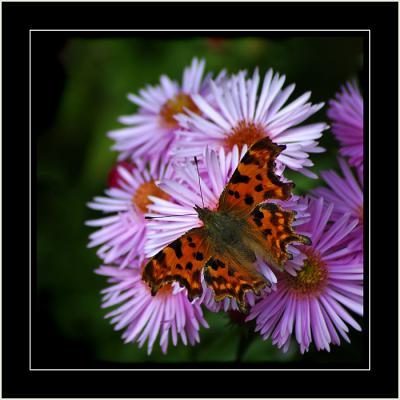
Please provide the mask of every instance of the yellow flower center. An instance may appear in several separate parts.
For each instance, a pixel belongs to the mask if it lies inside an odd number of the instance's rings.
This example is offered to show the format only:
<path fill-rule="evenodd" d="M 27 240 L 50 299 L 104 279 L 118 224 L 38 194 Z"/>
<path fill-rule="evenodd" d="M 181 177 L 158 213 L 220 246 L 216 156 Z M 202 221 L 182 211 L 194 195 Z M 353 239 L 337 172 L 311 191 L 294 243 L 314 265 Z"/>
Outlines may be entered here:
<path fill-rule="evenodd" d="M 252 122 L 247 122 L 243 120 L 238 123 L 232 130 L 225 139 L 224 146 L 227 151 L 230 151 L 236 144 L 240 149 L 245 143 L 249 146 L 266 136 L 266 132 L 264 128 L 260 124 L 256 124 Z"/>
<path fill-rule="evenodd" d="M 132 199 L 133 204 L 140 210 L 144 213 L 148 212 L 147 206 L 152 202 L 148 197 L 149 195 L 161 198 L 167 200 L 171 199 L 166 193 L 156 186 L 153 180 L 148 182 L 145 182 L 139 186 L 134 195 Z"/>
<path fill-rule="evenodd" d="M 304 262 L 302 269 L 298 271 L 296 276 L 289 275 L 288 273 L 285 273 L 285 279 L 289 287 L 300 294 L 311 294 L 319 291 L 326 285 L 328 274 L 325 263 L 320 259 L 320 255 L 315 250 L 307 248 L 309 249 L 302 250 L 308 255 Z"/>
<path fill-rule="evenodd" d="M 161 121 L 162 125 L 168 128 L 178 128 L 178 123 L 173 116 L 180 113 L 185 113 L 184 108 L 186 108 L 198 114 L 200 113 L 200 111 L 190 96 L 186 94 L 181 92 L 165 103 L 161 108 L 160 113 Z"/>

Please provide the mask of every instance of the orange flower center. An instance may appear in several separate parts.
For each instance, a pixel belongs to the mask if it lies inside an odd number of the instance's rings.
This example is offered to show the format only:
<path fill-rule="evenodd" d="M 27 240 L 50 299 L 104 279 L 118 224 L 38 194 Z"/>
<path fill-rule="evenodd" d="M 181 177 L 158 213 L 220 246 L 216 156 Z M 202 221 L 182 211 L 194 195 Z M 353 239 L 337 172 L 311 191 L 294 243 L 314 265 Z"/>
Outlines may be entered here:
<path fill-rule="evenodd" d="M 161 198 L 167 200 L 171 199 L 166 193 L 156 186 L 153 180 L 148 182 L 145 182 L 139 186 L 134 195 L 132 199 L 133 204 L 144 213 L 148 212 L 147 206 L 152 202 L 148 197 L 149 195 Z"/>
<path fill-rule="evenodd" d="M 195 113 L 200 114 L 200 111 L 190 96 L 186 94 L 181 92 L 171 99 L 166 102 L 161 108 L 160 113 L 161 121 L 162 125 L 168 128 L 178 128 L 178 123 L 173 116 L 180 113 L 185 113 L 183 108 L 187 108 Z"/>
<path fill-rule="evenodd" d="M 236 144 L 240 148 L 245 144 L 250 145 L 266 136 L 266 132 L 264 128 L 260 124 L 256 124 L 252 122 L 247 122 L 242 119 L 232 130 L 225 139 L 224 146 L 227 151 L 230 151 Z"/>
<path fill-rule="evenodd" d="M 285 280 L 291 289 L 300 294 L 309 294 L 318 292 L 326 285 L 328 274 L 325 263 L 321 259 L 319 254 L 313 249 L 308 248 L 303 250 L 307 255 L 302 268 L 295 277 L 285 272 Z"/>

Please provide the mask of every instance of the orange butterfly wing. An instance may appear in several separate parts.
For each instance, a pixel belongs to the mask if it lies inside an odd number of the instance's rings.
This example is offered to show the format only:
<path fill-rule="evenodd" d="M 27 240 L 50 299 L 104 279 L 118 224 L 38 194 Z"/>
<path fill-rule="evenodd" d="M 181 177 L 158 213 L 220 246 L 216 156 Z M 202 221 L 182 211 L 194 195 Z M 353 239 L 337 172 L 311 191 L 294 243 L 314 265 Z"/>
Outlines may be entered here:
<path fill-rule="evenodd" d="M 280 178 L 275 174 L 275 159 L 285 147 L 274 144 L 270 139 L 266 137 L 253 144 L 248 150 L 240 162 L 220 197 L 218 210 L 234 212 L 244 215 L 248 215 L 254 208 L 257 204 L 269 199 L 288 200 L 291 195 L 291 190 L 294 186 L 292 182 L 287 183 L 281 182 Z"/>
<path fill-rule="evenodd" d="M 247 226 L 244 232 L 244 236 L 248 246 L 262 255 L 265 260 L 271 265 L 282 268 L 287 260 L 293 257 L 287 250 L 287 244 L 294 242 L 310 244 L 309 238 L 296 234 L 292 228 L 295 212 L 283 210 L 280 206 L 272 203 L 262 203 L 268 200 L 288 200 L 291 196 L 291 191 L 295 184 L 283 182 L 275 173 L 275 160 L 285 147 L 276 145 L 268 138 L 263 138 L 252 145 L 242 159 L 220 197 L 218 211 L 232 213 L 244 218 L 247 222 Z M 228 255 L 222 256 L 214 256 L 207 262 L 204 274 L 205 279 L 208 285 L 213 288 L 216 300 L 221 300 L 225 297 L 235 298 L 241 311 L 245 313 L 246 307 L 244 298 L 246 291 L 252 291 L 258 295 L 260 289 L 270 284 L 255 268 L 250 270 L 233 257 Z"/>
<path fill-rule="evenodd" d="M 265 249 L 264 257 L 269 264 L 279 268 L 282 268 L 287 260 L 293 258 L 291 254 L 287 252 L 287 245 L 293 242 L 297 242 L 310 245 L 311 241 L 308 237 L 298 234 L 293 230 L 292 225 L 294 220 L 295 212 L 283 210 L 279 205 L 271 203 L 266 203 L 256 206 L 246 220 L 251 228 L 251 233 L 258 242 L 262 243 Z"/>
<path fill-rule="evenodd" d="M 270 199 L 288 200 L 294 183 L 283 183 L 275 173 L 275 159 L 285 147 L 274 144 L 269 138 L 264 138 L 253 144 L 244 156 L 221 195 L 217 212 L 233 213 L 247 222 L 243 232 L 247 244 L 246 251 L 260 250 L 266 261 L 275 266 L 282 267 L 291 254 L 287 250 L 287 245 L 292 242 L 311 243 L 307 237 L 296 234 L 292 228 L 295 212 L 286 211 L 275 204 L 270 203 L 258 204 Z M 192 229 L 160 251 L 146 265 L 143 272 L 143 280 L 150 285 L 153 296 L 164 285 L 177 281 L 187 288 L 189 300 L 202 295 L 201 274 L 203 267 L 206 284 L 214 290 L 216 300 L 219 301 L 226 297 L 235 298 L 242 312 L 246 311 L 245 296 L 247 290 L 259 294 L 261 289 L 270 285 L 269 281 L 249 265 L 246 266 L 232 255 L 240 249 L 222 254 L 214 251 L 205 227 Z"/>
<path fill-rule="evenodd" d="M 242 267 L 233 258 L 220 255 L 215 255 L 207 261 L 204 271 L 204 277 L 207 285 L 213 289 L 215 294 L 215 300 L 220 301 L 226 297 L 230 297 L 235 299 L 241 311 L 246 313 L 247 309 L 245 301 L 245 295 L 247 291 L 252 291 L 259 296 L 260 290 L 270 284 L 262 275 L 255 271 L 251 271 Z"/>
<path fill-rule="evenodd" d="M 195 228 L 190 230 L 167 246 L 148 261 L 144 268 L 142 278 L 151 288 L 152 295 L 155 295 L 160 288 L 175 281 L 179 282 L 182 286 L 186 287 L 190 301 L 194 298 L 202 295 L 201 273 L 202 269 L 210 256 L 210 246 L 205 228 Z"/>

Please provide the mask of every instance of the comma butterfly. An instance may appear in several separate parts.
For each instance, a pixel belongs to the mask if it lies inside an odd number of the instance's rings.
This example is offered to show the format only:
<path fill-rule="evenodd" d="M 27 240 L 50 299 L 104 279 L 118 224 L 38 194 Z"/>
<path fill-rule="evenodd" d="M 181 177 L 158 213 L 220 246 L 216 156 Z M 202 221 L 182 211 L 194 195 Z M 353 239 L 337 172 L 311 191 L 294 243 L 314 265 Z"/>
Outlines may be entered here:
<path fill-rule="evenodd" d="M 216 210 L 195 206 L 194 208 L 204 226 L 190 230 L 167 246 L 150 259 L 143 269 L 143 280 L 149 284 L 153 296 L 164 285 L 176 281 L 186 288 L 190 300 L 202 295 L 201 273 L 203 271 L 206 284 L 213 289 L 216 302 L 228 297 L 236 300 L 241 311 L 246 313 L 245 293 L 251 291 L 258 295 L 263 287 L 270 286 L 270 282 L 257 270 L 255 264 L 258 256 L 264 259 L 268 264 L 281 269 L 292 256 L 287 250 L 287 245 L 292 242 L 312 244 L 308 237 L 295 233 L 292 228 L 295 212 L 283 210 L 279 205 L 264 201 L 273 199 L 280 200 L 289 200 L 294 183 L 282 182 L 275 172 L 275 159 L 287 147 L 275 145 L 269 138 L 263 138 L 252 145 L 242 159 L 222 193 Z"/>

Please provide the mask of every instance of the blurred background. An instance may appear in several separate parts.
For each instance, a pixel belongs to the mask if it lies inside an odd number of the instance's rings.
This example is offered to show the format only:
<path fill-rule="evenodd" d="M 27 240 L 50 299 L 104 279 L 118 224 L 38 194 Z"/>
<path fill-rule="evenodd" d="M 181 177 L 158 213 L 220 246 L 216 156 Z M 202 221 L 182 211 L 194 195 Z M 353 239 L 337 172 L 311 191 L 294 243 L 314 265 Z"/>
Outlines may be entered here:
<path fill-rule="evenodd" d="M 128 367 L 134 363 L 209 362 L 227 362 L 260 363 L 266 368 L 271 362 L 282 363 L 293 362 L 300 367 L 312 363 L 335 365 L 360 363 L 364 358 L 365 335 L 351 330 L 352 343 L 332 348 L 331 353 L 318 353 L 312 347 L 307 355 L 301 356 L 294 345 L 286 355 L 256 335 L 245 336 L 249 328 L 236 323 L 226 314 L 205 312 L 210 328 L 200 330 L 201 343 L 195 347 L 171 346 L 165 357 L 156 346 L 150 357 L 135 344 L 123 344 L 119 335 L 104 317 L 106 311 L 100 309 L 100 290 L 107 286 L 105 278 L 92 273 L 99 264 L 95 249 L 87 249 L 88 235 L 94 230 L 83 225 L 85 220 L 101 217 L 99 213 L 88 209 L 85 204 L 106 188 L 108 173 L 118 155 L 110 150 L 112 141 L 105 136 L 105 132 L 119 127 L 116 117 L 135 112 L 135 106 L 125 98 L 129 92 L 135 93 L 146 84 L 157 84 L 161 73 L 180 81 L 183 69 L 194 56 L 206 59 L 206 71 L 217 73 L 224 68 L 231 72 L 259 67 L 262 76 L 269 67 L 287 75 L 285 85 L 294 82 L 297 86 L 291 99 L 311 89 L 313 103 L 330 100 L 347 79 L 363 79 L 363 41 L 361 37 L 331 36 L 209 37 L 186 38 L 146 36 L 112 37 L 77 36 L 73 33 L 47 32 L 32 32 L 32 133 L 37 139 L 36 157 L 37 191 L 37 252 L 36 287 L 32 328 L 32 368 L 82 368 L 113 365 Z M 328 130 L 320 141 L 328 152 L 313 157 L 316 173 L 319 169 L 336 168 L 337 144 Z M 296 181 L 297 193 L 303 193 L 322 183 L 292 173 L 289 177 Z M 308 121 L 326 120 L 326 107 Z M 246 341 L 245 349 L 238 343 Z M 360 321 L 365 330 L 366 324 Z"/>

